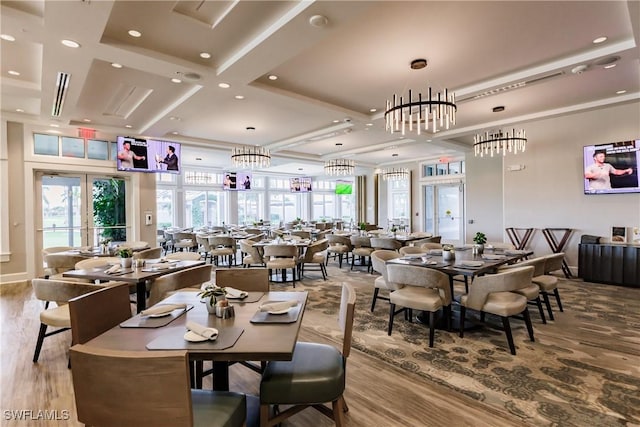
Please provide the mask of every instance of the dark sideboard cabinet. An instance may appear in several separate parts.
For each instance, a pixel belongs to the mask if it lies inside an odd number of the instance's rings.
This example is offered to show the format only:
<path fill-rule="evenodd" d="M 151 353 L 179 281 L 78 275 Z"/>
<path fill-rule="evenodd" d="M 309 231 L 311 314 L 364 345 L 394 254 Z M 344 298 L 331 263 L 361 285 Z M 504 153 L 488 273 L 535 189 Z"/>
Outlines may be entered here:
<path fill-rule="evenodd" d="M 592 282 L 636 287 L 640 287 L 640 246 L 636 245 L 610 244 L 579 244 L 579 277 L 586 281 Z"/>

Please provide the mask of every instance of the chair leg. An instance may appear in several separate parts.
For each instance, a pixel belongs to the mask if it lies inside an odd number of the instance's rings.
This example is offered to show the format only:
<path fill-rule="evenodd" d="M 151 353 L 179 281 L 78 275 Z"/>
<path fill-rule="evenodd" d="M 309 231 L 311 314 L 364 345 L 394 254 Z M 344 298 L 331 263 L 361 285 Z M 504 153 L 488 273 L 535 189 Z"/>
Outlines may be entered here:
<path fill-rule="evenodd" d="M 554 317 L 550 303 L 549 296 L 547 292 L 543 291 L 542 293 L 544 301 L 548 311 L 550 320 L 554 321 L 555 320 Z"/>
<path fill-rule="evenodd" d="M 336 427 L 340 427 L 344 425 L 343 412 L 344 412 L 343 407 L 342 405 L 343 401 L 340 397 L 332 402 L 333 415 L 333 419 L 335 423 Z"/>
<path fill-rule="evenodd" d="M 373 312 L 375 308 L 376 300 L 378 296 L 379 290 L 379 288 L 374 288 L 374 292 L 371 307 L 371 312 Z"/>
<path fill-rule="evenodd" d="M 346 413 L 349 411 L 349 408 L 343 394 L 340 398 L 342 400 L 343 412 Z"/>
<path fill-rule="evenodd" d="M 523 315 L 527 329 L 529 336 L 531 342 L 535 342 L 533 328 L 530 316 L 530 314 L 527 307 L 525 307 L 525 309 L 523 313 Z"/>
<path fill-rule="evenodd" d="M 556 288 L 555 290 L 554 288 L 554 293 L 558 307 L 561 313 L 562 311 L 563 313 L 563 307 L 560 298 L 559 294 L 559 290 Z"/>
<path fill-rule="evenodd" d="M 37 363 L 42 346 L 44 338 L 45 338 L 47 327 L 47 325 L 41 323 L 38 336 L 35 350 L 33 358 L 33 363 Z"/>
<path fill-rule="evenodd" d="M 395 311 L 395 304 L 390 303 L 389 321 L 388 330 L 388 335 L 390 336 L 392 332 L 393 323 Z"/>
<path fill-rule="evenodd" d="M 339 268 L 342 268 L 342 265 L 343 255 L 341 254 L 340 253 L 338 257 L 339 261 Z M 348 263 L 348 260 L 347 261 Z"/>
<path fill-rule="evenodd" d="M 510 350 L 510 351 L 512 355 L 516 355 L 516 351 L 514 343 L 511 329 L 510 325 L 509 318 L 505 316 L 501 316 L 505 332 Z"/>
<path fill-rule="evenodd" d="M 435 329 L 434 324 L 435 326 L 435 312 L 431 311 L 429 314 L 429 324 L 430 322 L 429 329 L 429 347 L 432 348 L 433 346 Z"/>
<path fill-rule="evenodd" d="M 320 263 L 320 267 L 323 277 L 323 278 L 326 282 L 327 278 L 327 273 L 325 265 L 322 263 Z"/>
<path fill-rule="evenodd" d="M 270 408 L 268 404 L 261 404 L 260 407 L 260 425 L 261 427 L 265 427 L 269 425 L 268 421 L 269 421 L 270 412 Z"/>
<path fill-rule="evenodd" d="M 539 294 L 535 301 L 538 308 L 541 319 L 543 324 L 547 324 L 546 317 L 544 313 L 544 309 L 543 309 L 541 300 L 539 296 Z"/>
<path fill-rule="evenodd" d="M 459 337 L 463 338 L 464 332 L 464 323 L 465 319 L 466 307 L 462 305 L 460 307 L 460 318 L 459 333 Z"/>

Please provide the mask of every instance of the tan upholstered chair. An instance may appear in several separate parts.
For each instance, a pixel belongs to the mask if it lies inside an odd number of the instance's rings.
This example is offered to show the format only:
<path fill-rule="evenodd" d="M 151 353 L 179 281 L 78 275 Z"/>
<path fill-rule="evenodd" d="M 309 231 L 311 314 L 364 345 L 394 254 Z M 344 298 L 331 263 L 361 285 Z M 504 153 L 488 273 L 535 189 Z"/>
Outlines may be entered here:
<path fill-rule="evenodd" d="M 432 249 L 442 249 L 442 243 L 426 242 L 425 243 L 421 243 L 419 246 L 416 242 L 415 246 L 418 246 L 423 250 L 427 252 Z"/>
<path fill-rule="evenodd" d="M 311 239 L 311 233 L 308 231 L 296 230 L 292 230 L 291 233 L 292 236 L 297 236 L 301 238 L 301 239 L 305 239 L 307 240 Z"/>
<path fill-rule="evenodd" d="M 550 273 L 563 269 L 562 268 L 562 264 L 564 257 L 564 253 L 558 253 L 545 256 L 544 274 L 537 276 L 532 279 L 534 283 L 538 285 L 548 311 L 549 318 L 555 321 L 549 298 L 549 293 L 553 292 L 555 296 L 558 307 L 561 312 L 563 312 L 563 308 L 557 286 L 558 284 L 558 278 Z"/>
<path fill-rule="evenodd" d="M 324 280 L 326 280 L 327 275 L 327 271 L 325 266 L 327 258 L 327 250 L 329 246 L 327 239 L 323 239 L 315 242 L 308 246 L 300 262 L 301 268 L 301 274 L 303 276 L 309 265 L 317 265 L 322 274 Z"/>
<path fill-rule="evenodd" d="M 372 246 L 370 237 L 363 236 L 359 236 L 351 235 L 350 240 L 352 247 L 352 256 L 351 269 L 352 271 L 355 264 L 356 257 L 360 258 L 360 266 L 367 266 L 367 272 L 369 272 L 371 267 L 371 260 L 370 256 L 374 249 Z"/>
<path fill-rule="evenodd" d="M 211 248 L 210 255 L 212 258 L 213 262 L 217 267 L 219 264 L 219 258 L 226 258 L 229 268 L 234 262 L 236 250 L 236 244 L 235 239 L 227 236 L 209 236 L 209 244 Z"/>
<path fill-rule="evenodd" d="M 164 258 L 168 260 L 187 261 L 197 261 L 201 260 L 201 256 L 199 253 L 195 252 L 174 252 L 176 253 L 171 253 L 167 254 Z"/>
<path fill-rule="evenodd" d="M 443 308 L 448 330 L 450 326 L 452 296 L 450 281 L 448 275 L 437 270 L 417 266 L 394 264 L 388 264 L 387 269 L 388 282 L 400 289 L 390 292 L 390 303 L 388 335 L 391 335 L 395 315 L 401 312 L 407 312 L 410 322 L 413 318 L 412 309 L 429 312 L 429 347 L 433 347 L 435 331 L 435 313 Z M 401 309 L 396 311 L 396 307 L 400 305 Z"/>
<path fill-rule="evenodd" d="M 264 250 L 263 255 L 266 267 L 272 272 L 274 269 L 275 271 L 282 270 L 282 282 L 286 281 L 286 269 L 290 268 L 292 269 L 293 285 L 295 288 L 296 272 L 298 265 L 298 248 L 294 245 L 277 245 L 273 244 L 264 246 Z"/>
<path fill-rule="evenodd" d="M 32 286 L 34 290 L 35 297 L 40 300 L 46 302 L 45 309 L 40 312 L 40 327 L 33 358 L 34 364 L 38 361 L 44 339 L 45 338 L 59 333 L 68 330 L 71 326 L 68 302 L 71 299 L 81 295 L 104 287 L 104 285 L 98 285 L 91 283 L 85 283 L 62 280 L 37 278 L 32 280 Z M 56 307 L 49 308 L 49 302 L 56 302 Z M 48 333 L 47 332 L 48 327 L 58 328 Z M 122 282 L 117 282 L 113 284 L 119 284 Z"/>
<path fill-rule="evenodd" d="M 179 232 L 173 234 L 173 245 L 174 251 L 196 251 L 198 246 L 195 233 L 191 232 Z"/>
<path fill-rule="evenodd" d="M 269 292 L 269 273 L 267 268 L 253 268 L 251 269 L 219 269 L 215 271 L 215 282 L 218 287 L 226 287 L 228 286 L 240 290 L 250 292 Z"/>
<path fill-rule="evenodd" d="M 501 318 L 511 353 L 515 356 L 516 352 L 510 325 L 509 317 L 522 314 L 524 318 L 531 342 L 534 341 L 533 329 L 527 306 L 527 298 L 514 292 L 530 285 L 535 267 L 528 266 L 519 268 L 515 268 L 498 273 L 476 277 L 470 287 L 469 293 L 460 297 L 460 338 L 464 333 L 464 324 L 466 309 L 472 309 L 477 311 L 496 315 Z"/>
<path fill-rule="evenodd" d="M 72 344 L 83 344 L 128 319 L 132 316 L 132 310 L 129 298 L 129 287 L 125 284 L 118 284 L 114 286 L 108 286 L 82 295 L 69 300 L 70 323 L 72 332 Z"/>
<path fill-rule="evenodd" d="M 133 258 L 134 260 L 139 259 L 157 259 L 161 257 L 162 253 L 162 248 L 160 247 L 156 247 L 158 248 L 152 248 L 146 249 L 139 251 L 133 253 Z"/>
<path fill-rule="evenodd" d="M 261 252 L 258 248 L 254 246 L 256 242 L 248 239 L 244 239 L 239 241 L 241 253 L 246 254 L 243 258 L 242 261 L 243 266 L 248 267 L 255 265 L 264 266 L 264 260 Z"/>
<path fill-rule="evenodd" d="M 46 264 L 46 277 L 54 279 L 68 280 L 63 278 L 62 273 L 75 269 L 75 264 L 87 258 L 78 254 L 72 254 L 59 252 L 46 255 L 44 259 Z"/>
<path fill-rule="evenodd" d="M 96 258 L 87 258 L 77 262 L 74 269 L 77 270 L 84 270 L 91 269 L 97 267 L 103 267 L 109 265 L 113 265 L 120 264 L 120 257 L 98 257 Z M 65 278 L 62 280 L 70 280 L 70 278 Z"/>
<path fill-rule="evenodd" d="M 516 293 L 525 296 L 529 303 L 535 304 L 537 306 L 542 323 L 547 324 L 546 319 L 542 305 L 540 294 L 541 294 L 539 286 L 535 282 L 535 278 L 544 275 L 545 257 L 540 257 L 523 261 L 510 265 L 499 268 L 499 271 L 505 271 L 510 269 L 531 266 L 534 268 L 532 282 L 529 286 L 513 291 Z"/>
<path fill-rule="evenodd" d="M 168 274 L 160 277 L 153 281 L 150 288 L 150 292 L 147 305 L 152 306 L 170 295 L 174 291 L 184 288 L 192 287 L 199 289 L 202 284 L 211 280 L 212 265 L 206 264 Z"/>
<path fill-rule="evenodd" d="M 334 260 L 337 255 L 339 262 L 339 266 L 341 269 L 342 265 L 343 258 L 346 254 L 346 262 L 349 263 L 349 254 L 353 250 L 349 236 L 341 235 L 329 234 L 326 236 L 329 244 L 327 251 L 329 256 L 333 255 Z"/>
<path fill-rule="evenodd" d="M 417 240 L 414 241 L 414 245 L 418 246 L 423 244 L 424 243 L 441 243 L 441 236 L 434 236 L 430 237 L 427 237 Z"/>
<path fill-rule="evenodd" d="M 371 240 L 371 246 L 376 250 L 391 250 L 398 251 L 403 245 L 397 240 L 392 238 L 372 237 Z"/>
<path fill-rule="evenodd" d="M 128 426 L 147 427 L 180 427 L 203 426 L 234 427 L 244 426 L 246 422 L 246 397 L 239 393 L 204 390 L 192 390 L 190 386 L 188 356 L 186 351 L 167 351 L 129 352 L 95 348 L 79 344 L 72 347 L 70 351 L 73 383 L 78 421 L 87 425 L 106 427 Z"/>
<path fill-rule="evenodd" d="M 125 242 L 118 246 L 123 247 L 128 247 L 132 249 L 132 251 L 139 251 L 150 248 L 148 242 L 144 241 L 132 241 L 130 242 Z"/>
<path fill-rule="evenodd" d="M 324 414 L 332 418 L 337 426 L 343 426 L 343 413 L 348 409 L 344 400 L 346 361 L 350 353 L 356 298 L 355 290 L 346 282 L 342 289 L 339 317 L 339 325 L 343 332 L 342 352 L 330 345 L 301 342 L 296 344 L 292 361 L 273 361 L 268 363 L 260 383 L 260 427 L 272 426 L 308 407 L 312 406 Z M 270 417 L 270 405 L 293 405 L 274 417 Z M 332 411 L 323 405 L 324 402 L 332 402 Z"/>
<path fill-rule="evenodd" d="M 411 246 L 404 246 L 399 249 L 399 253 L 403 256 L 410 255 L 426 255 L 426 250 L 421 247 Z"/>
<path fill-rule="evenodd" d="M 381 299 L 389 301 L 389 296 L 379 296 L 379 290 L 386 290 L 390 292 L 397 289 L 396 285 L 388 282 L 386 263 L 386 261 L 400 257 L 399 252 L 388 250 L 377 250 L 371 253 L 372 269 L 381 274 L 381 277 L 376 278 L 374 282 L 374 292 L 371 307 L 371 311 L 374 311 L 377 299 Z"/>

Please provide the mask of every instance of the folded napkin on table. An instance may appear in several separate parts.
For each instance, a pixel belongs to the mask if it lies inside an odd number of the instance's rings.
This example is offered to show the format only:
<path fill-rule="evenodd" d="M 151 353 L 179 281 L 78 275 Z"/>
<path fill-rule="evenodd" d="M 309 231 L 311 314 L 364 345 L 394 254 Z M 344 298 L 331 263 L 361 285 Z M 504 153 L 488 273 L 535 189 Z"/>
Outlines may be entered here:
<path fill-rule="evenodd" d="M 260 307 L 260 311 L 264 312 L 275 311 L 281 311 L 293 307 L 297 306 L 298 302 L 297 300 L 288 300 L 290 301 L 275 302 L 262 304 Z"/>
<path fill-rule="evenodd" d="M 121 272 L 121 267 L 118 265 L 114 265 L 104 271 L 107 274 L 113 274 Z"/>
<path fill-rule="evenodd" d="M 506 256 L 504 255 L 497 255 L 487 254 L 483 254 L 482 257 L 483 259 L 490 260 L 497 260 L 506 258 Z"/>
<path fill-rule="evenodd" d="M 235 298 L 241 298 L 248 295 L 247 291 L 243 291 L 230 287 L 225 287 L 226 296 L 228 297 Z"/>
<path fill-rule="evenodd" d="M 154 315 L 158 315 L 168 313 L 173 311 L 177 309 L 186 309 L 186 304 L 182 303 L 183 304 L 178 303 L 174 304 L 162 304 L 156 305 L 148 309 L 141 311 L 140 314 L 144 316 Z"/>
<path fill-rule="evenodd" d="M 187 329 L 200 336 L 210 339 L 217 337 L 218 334 L 218 330 L 214 328 L 205 326 L 195 322 L 188 321 L 186 325 Z"/>

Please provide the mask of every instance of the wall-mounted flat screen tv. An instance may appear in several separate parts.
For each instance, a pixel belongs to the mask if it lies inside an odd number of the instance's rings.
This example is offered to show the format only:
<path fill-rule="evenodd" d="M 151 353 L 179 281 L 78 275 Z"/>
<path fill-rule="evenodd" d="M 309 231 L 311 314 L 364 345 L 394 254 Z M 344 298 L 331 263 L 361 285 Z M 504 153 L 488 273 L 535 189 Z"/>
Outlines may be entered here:
<path fill-rule="evenodd" d="M 297 193 L 304 193 L 312 191 L 312 177 L 295 177 L 290 179 L 290 191 Z"/>
<path fill-rule="evenodd" d="M 625 141 L 596 145 L 585 146 L 583 150 L 584 184 L 584 194 L 591 194 L 640 193 L 640 184 L 638 176 L 638 166 L 640 162 L 640 139 Z"/>
<path fill-rule="evenodd" d="M 117 152 L 116 159 L 117 169 L 121 171 L 147 172 L 158 173 L 158 172 L 179 174 L 181 169 L 181 145 L 175 142 L 119 136 L 117 139 Z"/>
<path fill-rule="evenodd" d="M 223 179 L 223 190 L 238 191 L 251 190 L 252 176 L 251 172 L 225 172 Z"/>
<path fill-rule="evenodd" d="M 335 194 L 340 195 L 348 195 L 353 193 L 353 182 L 351 181 L 338 180 L 337 182 L 336 180 Z"/>

